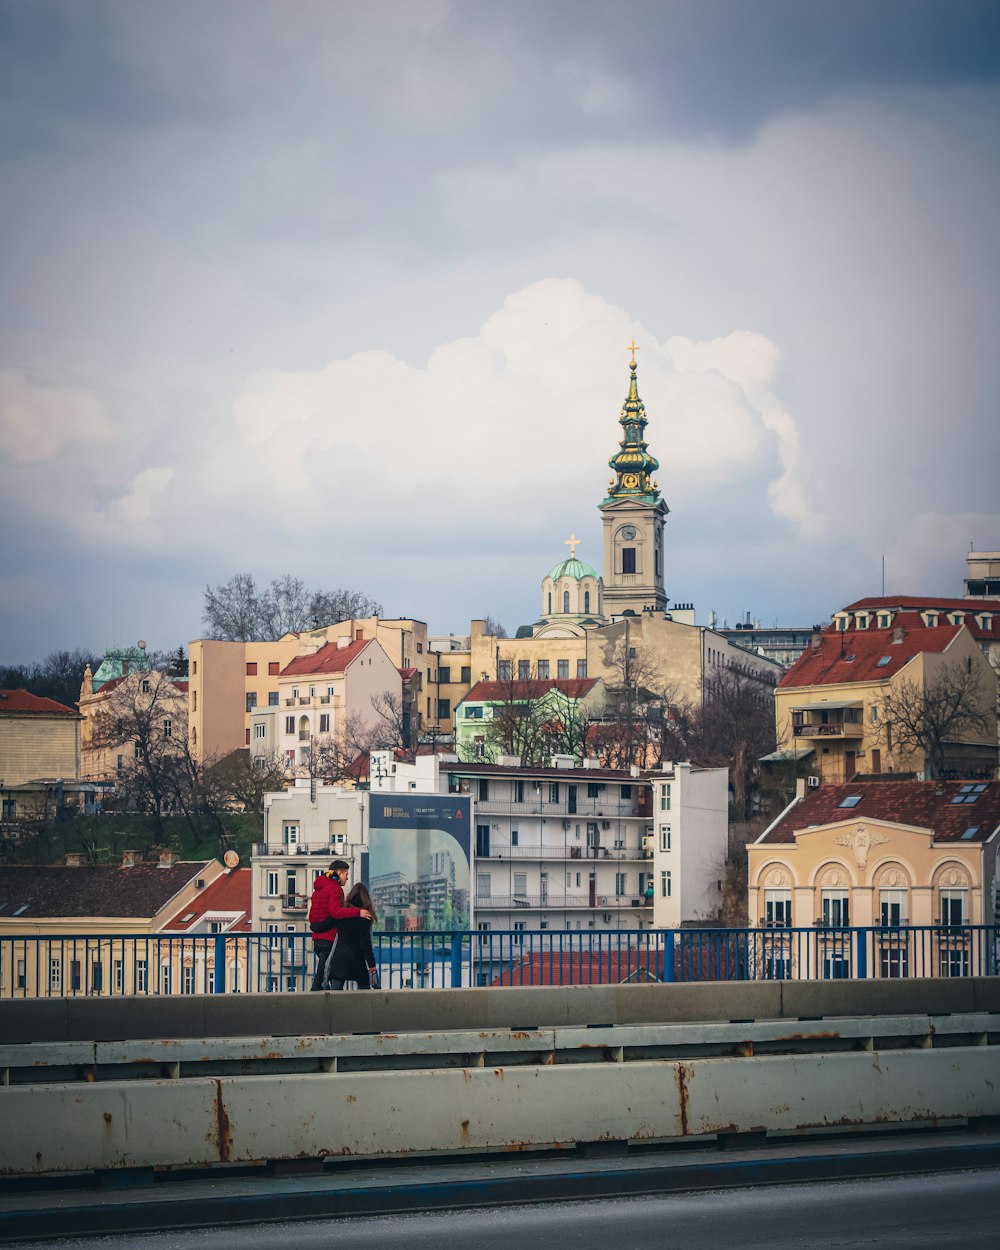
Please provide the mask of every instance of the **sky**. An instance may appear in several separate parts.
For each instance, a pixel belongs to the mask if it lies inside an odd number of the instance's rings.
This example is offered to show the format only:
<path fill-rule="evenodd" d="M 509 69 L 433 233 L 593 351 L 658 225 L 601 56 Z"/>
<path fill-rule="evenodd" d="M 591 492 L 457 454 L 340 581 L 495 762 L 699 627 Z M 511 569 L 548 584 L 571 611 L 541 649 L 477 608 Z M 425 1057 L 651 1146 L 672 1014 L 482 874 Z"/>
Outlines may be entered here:
<path fill-rule="evenodd" d="M 638 342 L 638 382 L 667 505 L 666 593 L 699 616 L 809 626 L 883 585 L 889 594 L 960 594 L 967 550 L 1000 550 L 1000 343 L 1000 7 L 988 0 L 635 0 L 627 5 L 579 0 L 321 0 L 0 0 L 0 596 L 0 663 L 31 662 L 52 650 L 144 640 L 164 650 L 202 635 L 203 588 L 249 571 L 261 584 L 289 572 L 316 589 L 355 588 L 438 632 L 467 633 L 469 618 L 492 615 L 511 631 L 541 614 L 541 579 L 577 535 L 579 558 L 601 565 L 600 513 L 628 386 L 628 342 Z"/>

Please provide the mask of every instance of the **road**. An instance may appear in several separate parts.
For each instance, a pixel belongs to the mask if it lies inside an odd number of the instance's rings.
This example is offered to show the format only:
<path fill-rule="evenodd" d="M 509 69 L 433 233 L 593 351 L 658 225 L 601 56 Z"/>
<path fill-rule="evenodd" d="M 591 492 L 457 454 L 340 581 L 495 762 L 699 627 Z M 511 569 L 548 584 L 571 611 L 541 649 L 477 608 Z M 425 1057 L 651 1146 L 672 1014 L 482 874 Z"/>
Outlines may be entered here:
<path fill-rule="evenodd" d="M 650 1250 L 661 1247 L 678 1250 L 794 1250 L 801 1248 L 907 1250 L 953 1245 L 965 1250 L 995 1250 L 1000 1244 L 1000 1170 L 985 1170 L 935 1175 L 762 1187 L 669 1196 L 571 1202 L 408 1215 L 262 1224 L 178 1232 L 73 1239 L 70 1233 L 57 1241 L 31 1243 L 38 1250 L 230 1250 L 347 1250 L 534 1250 Z"/>

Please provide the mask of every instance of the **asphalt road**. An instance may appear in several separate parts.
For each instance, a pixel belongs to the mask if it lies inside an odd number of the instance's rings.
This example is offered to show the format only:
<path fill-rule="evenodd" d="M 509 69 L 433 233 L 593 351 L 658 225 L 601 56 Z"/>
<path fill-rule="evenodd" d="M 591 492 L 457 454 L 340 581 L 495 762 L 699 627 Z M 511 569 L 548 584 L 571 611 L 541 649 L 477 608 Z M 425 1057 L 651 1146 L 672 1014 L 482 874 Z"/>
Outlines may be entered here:
<path fill-rule="evenodd" d="M 32 1242 L 32 1246 L 62 1250 L 323 1250 L 345 1247 L 351 1250 L 532 1250 L 727 1250 L 789 1250 L 793 1248 L 911 1250 L 949 1245 L 966 1250 L 995 1250 L 1000 1244 L 1000 1170 L 986 1170 L 935 1175 L 763 1187 L 661 1197 L 587 1201 L 410 1215 L 249 1225 L 178 1232 L 74 1239 L 69 1235 L 56 1241 Z"/>

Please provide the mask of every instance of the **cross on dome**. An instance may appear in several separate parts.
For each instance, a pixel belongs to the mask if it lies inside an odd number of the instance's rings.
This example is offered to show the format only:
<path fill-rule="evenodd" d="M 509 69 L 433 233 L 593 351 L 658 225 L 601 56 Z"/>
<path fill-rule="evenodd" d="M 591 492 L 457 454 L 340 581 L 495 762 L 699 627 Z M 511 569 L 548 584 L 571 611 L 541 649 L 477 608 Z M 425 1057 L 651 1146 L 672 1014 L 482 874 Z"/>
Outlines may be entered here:
<path fill-rule="evenodd" d="M 570 538 L 565 541 L 564 545 L 570 546 L 571 551 L 570 560 L 575 559 L 575 549 L 581 540 L 577 539 L 574 534 L 571 534 Z"/>

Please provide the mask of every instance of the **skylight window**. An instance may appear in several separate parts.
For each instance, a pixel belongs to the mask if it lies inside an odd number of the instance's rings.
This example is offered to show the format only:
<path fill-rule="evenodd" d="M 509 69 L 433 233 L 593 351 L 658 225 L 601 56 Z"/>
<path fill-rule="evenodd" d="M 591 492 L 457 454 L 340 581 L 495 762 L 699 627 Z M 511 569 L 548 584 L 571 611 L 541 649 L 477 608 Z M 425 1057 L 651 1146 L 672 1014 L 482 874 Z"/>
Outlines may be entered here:
<path fill-rule="evenodd" d="M 849 795 L 843 799 L 839 805 L 840 808 L 854 808 L 861 802 L 863 795 Z"/>
<path fill-rule="evenodd" d="M 965 829 L 961 836 L 961 840 L 971 840 L 978 833 L 980 826 L 974 825 Z"/>
<path fill-rule="evenodd" d="M 975 803 L 981 794 L 986 791 L 987 785 L 984 783 L 975 784 L 969 783 L 960 787 L 959 791 L 955 794 L 951 800 L 951 804 L 970 804 Z"/>
<path fill-rule="evenodd" d="M 855 654 L 850 654 L 843 657 L 844 662 L 855 662 Z"/>
<path fill-rule="evenodd" d="M 28 910 L 30 905 L 26 904 L 16 909 L 12 914 L 14 916 L 18 916 L 23 914 Z"/>
<path fill-rule="evenodd" d="M 181 923 L 188 923 L 195 918 L 197 912 L 190 912 L 181 917 Z"/>
<path fill-rule="evenodd" d="M 888 665 L 891 661 L 892 656 L 882 656 L 877 663 L 877 667 L 884 667 Z"/>

